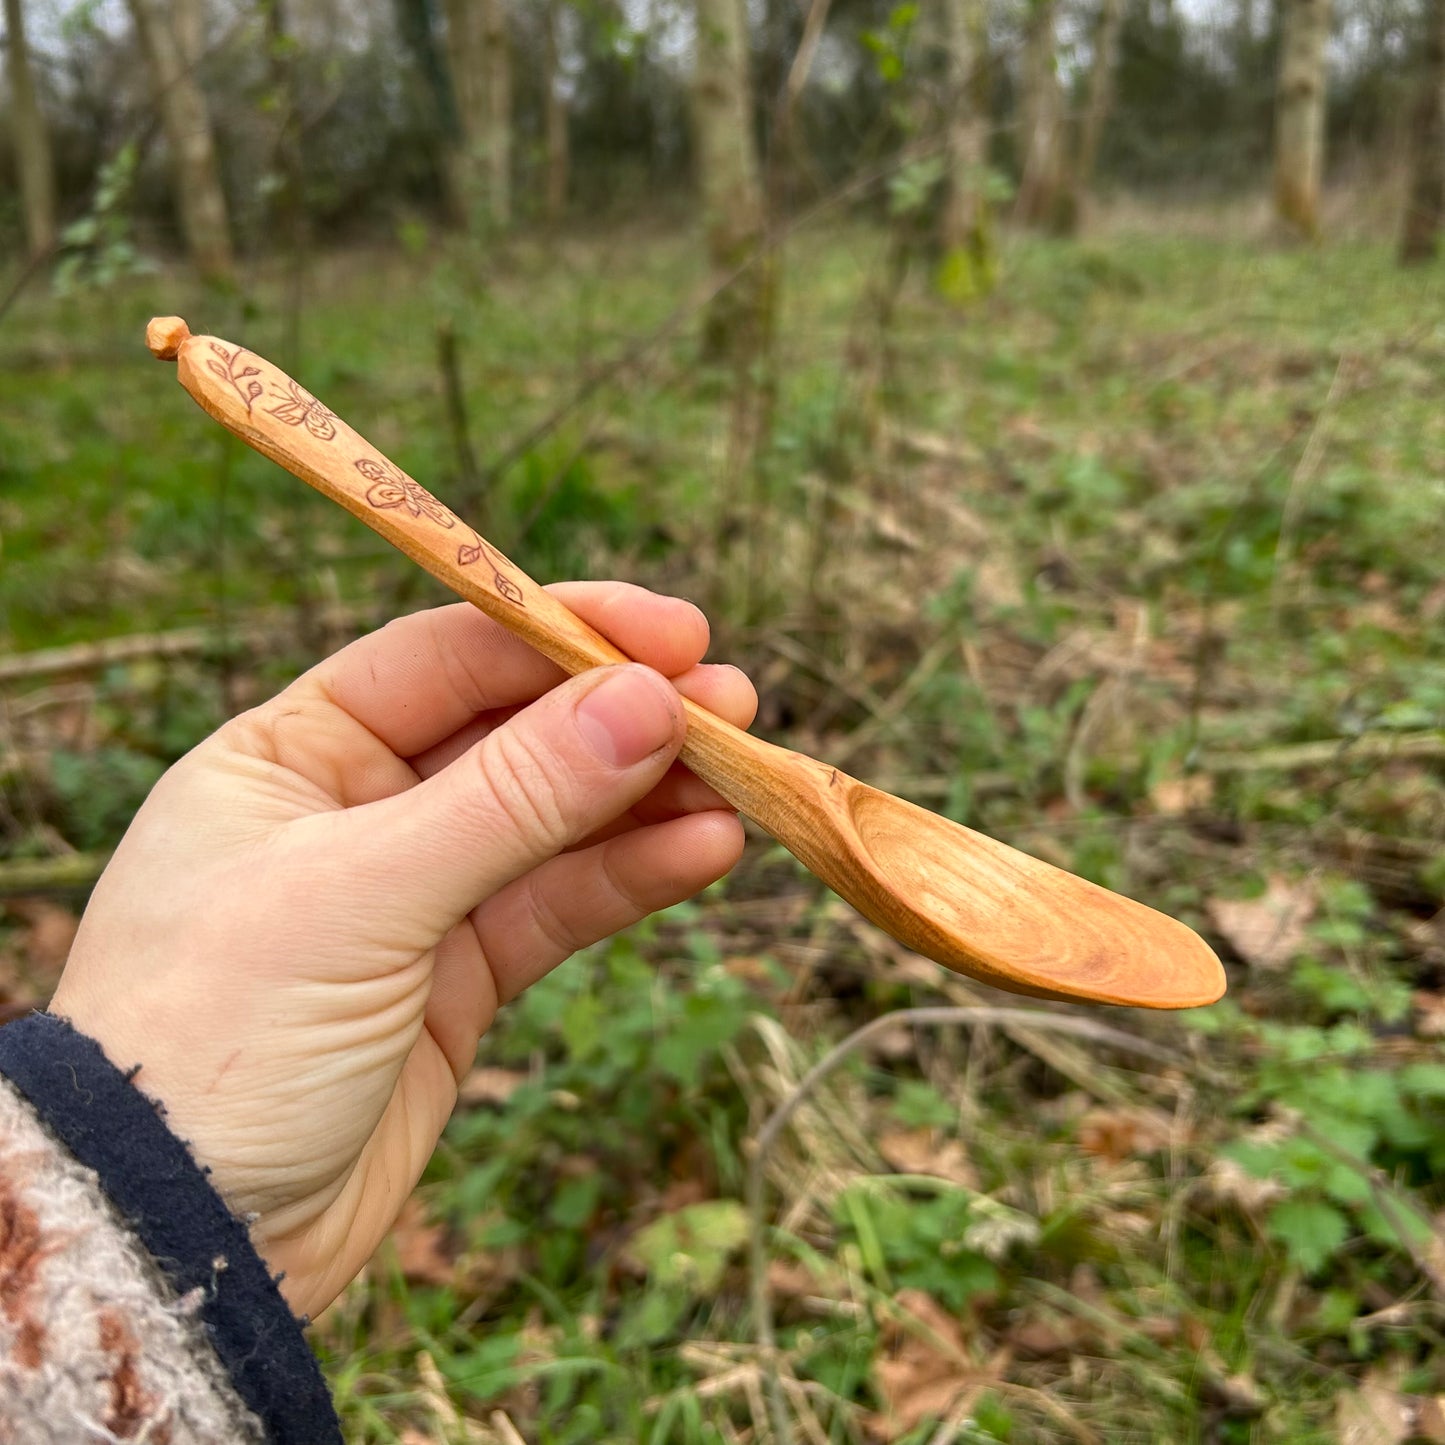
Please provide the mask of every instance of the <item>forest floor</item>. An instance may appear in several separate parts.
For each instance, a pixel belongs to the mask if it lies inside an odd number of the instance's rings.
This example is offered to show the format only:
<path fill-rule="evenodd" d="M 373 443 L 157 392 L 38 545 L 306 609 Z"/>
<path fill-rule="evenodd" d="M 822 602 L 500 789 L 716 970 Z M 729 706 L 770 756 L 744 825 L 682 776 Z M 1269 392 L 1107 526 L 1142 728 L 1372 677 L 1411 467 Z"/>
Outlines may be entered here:
<path fill-rule="evenodd" d="M 271 356 L 540 577 L 617 575 L 693 596 L 715 617 L 714 655 L 747 665 L 764 699 L 757 729 L 1185 919 L 1215 943 L 1231 974 L 1224 1003 L 1178 1016 L 1012 1000 L 921 961 L 863 922 L 760 835 L 726 883 L 568 964 L 512 1007 L 486 1041 L 448 1133 L 393 1239 L 313 1331 L 355 1442 L 764 1442 L 1214 1442 L 1445 1440 L 1445 409 L 1441 271 L 1398 272 L 1385 248 L 1359 243 L 1306 252 L 1119 229 L 1090 244 L 1012 241 L 995 295 L 961 310 L 939 302 L 916 267 L 877 326 L 883 238 L 843 227 L 789 242 L 767 435 L 730 374 L 698 367 L 690 301 L 700 284 L 688 238 L 642 232 L 476 258 L 428 245 L 315 258 L 305 277 L 257 273 L 242 304 L 157 275 L 60 300 L 33 290 L 0 324 L 0 991 L 13 1010 L 43 999 L 66 950 L 85 883 L 160 770 L 213 726 L 358 630 L 440 597 L 433 584 L 338 511 L 219 433 L 142 350 L 144 320 L 165 311 Z M 854 1028 L 918 1007 L 976 1010 L 876 1027 L 820 1081 L 803 1075 Z M 463 423 L 445 405 L 444 328 L 454 332 Z M 57 859 L 71 871 L 69 892 L 40 887 Z"/>

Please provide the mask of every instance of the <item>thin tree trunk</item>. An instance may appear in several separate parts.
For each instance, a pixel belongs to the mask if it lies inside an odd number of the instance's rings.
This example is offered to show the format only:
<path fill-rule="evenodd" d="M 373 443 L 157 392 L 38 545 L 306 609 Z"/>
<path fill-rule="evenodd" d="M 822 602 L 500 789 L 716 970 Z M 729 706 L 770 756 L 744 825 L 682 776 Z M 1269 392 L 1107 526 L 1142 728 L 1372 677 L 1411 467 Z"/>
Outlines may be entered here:
<path fill-rule="evenodd" d="M 544 55 L 545 150 L 546 160 L 545 213 L 549 222 L 555 224 L 561 221 L 566 211 L 570 161 L 568 106 L 559 84 L 560 76 L 560 0 L 547 0 L 545 16 Z"/>
<path fill-rule="evenodd" d="M 952 299 L 964 300 L 992 289 L 996 264 L 987 192 L 989 127 L 985 78 L 986 13 L 981 0 L 944 0 L 942 12 L 943 36 L 948 62 L 945 139 L 945 190 L 938 235 L 942 259 L 938 277 L 940 289 Z"/>
<path fill-rule="evenodd" d="M 486 155 L 489 213 L 494 226 L 505 228 L 511 222 L 511 164 L 512 148 L 510 51 L 505 0 L 483 0 L 483 36 L 488 116 Z"/>
<path fill-rule="evenodd" d="M 1078 146 L 1069 183 L 1070 199 L 1068 220 L 1072 229 L 1077 229 L 1089 199 L 1104 131 L 1114 104 L 1116 74 L 1124 9 L 1123 0 L 1103 0 L 1094 39 L 1093 55 L 1088 82 L 1087 98 L 1079 132 Z"/>
<path fill-rule="evenodd" d="M 702 199 L 708 251 L 713 273 L 720 284 L 756 255 L 765 227 L 750 92 L 745 0 L 696 0 L 697 41 L 693 99 L 696 164 Z M 762 351 L 771 332 L 772 292 L 770 268 L 756 261 L 721 290 L 709 306 L 704 322 L 703 351 L 709 359 L 744 358 Z"/>
<path fill-rule="evenodd" d="M 1411 122 L 1411 177 L 1400 247 L 1400 262 L 1407 265 L 1428 262 L 1437 255 L 1439 235 L 1445 215 L 1445 0 L 1427 0 L 1420 45 L 1419 84 Z"/>
<path fill-rule="evenodd" d="M 234 263 L 226 204 L 221 187 L 212 133 L 204 98 L 193 69 L 199 54 L 199 23 L 195 0 L 176 0 L 167 8 L 153 0 L 127 0 L 146 59 L 171 156 L 176 201 L 187 250 L 199 273 L 209 281 L 227 283 L 234 278 Z M 196 47 L 188 57 L 187 46 Z"/>
<path fill-rule="evenodd" d="M 3 0 L 6 23 L 8 75 L 11 91 L 12 126 L 29 256 L 36 259 L 51 250 L 56 240 L 55 193 L 53 164 L 47 129 L 37 96 L 24 29 L 21 0 Z"/>
<path fill-rule="evenodd" d="M 1308 240 L 1318 237 L 1320 226 L 1319 210 L 1323 165 L 1325 105 L 1325 50 L 1330 24 L 1330 0 L 1280 0 L 1282 28 L 1276 104 L 1274 191 L 1276 215 L 1289 231 Z"/>
<path fill-rule="evenodd" d="M 1063 178 L 1062 134 L 1063 126 L 1063 100 L 1057 72 L 1056 0 L 1031 0 L 1025 37 L 1022 112 L 1023 153 L 1020 184 L 1016 204 L 1016 217 L 1024 224 L 1054 228 L 1059 224 L 1060 194 Z"/>
<path fill-rule="evenodd" d="M 492 228 L 504 228 L 510 223 L 511 121 L 510 51 L 508 46 L 506 9 L 502 0 L 447 0 L 448 61 L 461 136 L 457 178 L 467 212 L 480 215 Z"/>
<path fill-rule="evenodd" d="M 781 225 L 789 207 L 793 179 L 802 159 L 797 141 L 796 119 L 799 102 L 807 84 L 831 7 L 831 0 L 811 0 L 798 46 L 775 103 L 765 171 L 764 194 L 768 223 L 775 228 Z"/>

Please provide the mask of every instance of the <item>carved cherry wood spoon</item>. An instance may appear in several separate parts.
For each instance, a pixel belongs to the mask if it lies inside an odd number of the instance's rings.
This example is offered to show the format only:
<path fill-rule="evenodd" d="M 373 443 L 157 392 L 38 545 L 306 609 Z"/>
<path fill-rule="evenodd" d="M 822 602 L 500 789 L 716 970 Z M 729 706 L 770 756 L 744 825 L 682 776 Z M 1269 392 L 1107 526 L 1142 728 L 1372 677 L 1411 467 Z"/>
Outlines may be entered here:
<path fill-rule="evenodd" d="M 689 724 L 682 759 L 734 806 L 760 824 L 828 885 L 903 944 L 959 972 L 1018 993 L 1156 1008 L 1181 1008 L 1214 1002 L 1224 991 L 1223 969 L 1209 947 L 1184 924 L 856 780 L 818 761 L 753 737 L 684 699 Z M 353 513 L 441 581 L 571 673 L 629 660 L 289 377 L 247 349 L 209 336 L 191 335 L 185 321 L 172 317 L 151 320 L 146 343 L 157 358 L 177 361 L 179 380 L 206 412 L 250 445 Z"/>

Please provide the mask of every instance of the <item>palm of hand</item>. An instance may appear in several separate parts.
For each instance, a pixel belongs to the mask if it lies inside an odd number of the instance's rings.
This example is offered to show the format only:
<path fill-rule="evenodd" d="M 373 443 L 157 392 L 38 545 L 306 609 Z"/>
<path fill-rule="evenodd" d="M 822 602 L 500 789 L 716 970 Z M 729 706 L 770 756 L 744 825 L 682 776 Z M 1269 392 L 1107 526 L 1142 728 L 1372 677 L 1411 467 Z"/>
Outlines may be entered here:
<path fill-rule="evenodd" d="M 656 742 L 642 762 L 618 768 L 586 750 L 573 716 L 595 678 L 550 691 L 560 674 L 467 607 L 408 617 L 343 651 L 266 705 L 230 723 L 166 774 L 143 809 L 97 888 L 52 1007 L 98 1039 L 121 1068 L 141 1063 L 137 1085 L 160 1099 L 235 1213 L 253 1218 L 252 1235 L 298 1312 L 318 1312 L 369 1257 L 421 1173 L 455 1102 L 455 1090 L 497 1008 L 576 949 L 704 886 L 736 860 L 741 830 L 710 789 L 669 763 L 681 739 L 680 709 L 635 669 L 623 675 L 639 717 L 653 706 Z M 746 725 L 755 699 L 734 669 L 698 667 L 707 628 L 691 606 L 616 585 L 577 586 L 566 589 L 568 604 L 706 706 Z"/>

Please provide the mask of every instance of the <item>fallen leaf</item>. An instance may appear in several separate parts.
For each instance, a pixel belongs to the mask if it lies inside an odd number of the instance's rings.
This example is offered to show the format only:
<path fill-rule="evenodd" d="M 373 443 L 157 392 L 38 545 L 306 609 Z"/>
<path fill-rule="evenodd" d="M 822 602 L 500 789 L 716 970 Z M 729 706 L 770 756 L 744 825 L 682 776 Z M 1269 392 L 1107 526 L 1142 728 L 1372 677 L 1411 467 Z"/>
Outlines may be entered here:
<path fill-rule="evenodd" d="M 794 1259 L 773 1259 L 768 1265 L 767 1280 L 770 1291 L 776 1298 L 799 1300 L 818 1298 L 830 1301 L 846 1298 L 848 1283 L 844 1272 L 826 1260 L 813 1265 Z"/>
<path fill-rule="evenodd" d="M 872 1373 L 884 1410 L 871 1418 L 870 1426 L 880 1440 L 893 1441 L 911 1432 L 926 1419 L 945 1416 L 963 1391 L 979 1383 L 984 1373 L 971 1364 L 959 1322 L 930 1296 L 918 1290 L 904 1290 L 896 1297 L 896 1313 L 885 1318 Z"/>
<path fill-rule="evenodd" d="M 951 1138 L 939 1139 L 938 1132 L 928 1126 L 915 1129 L 884 1132 L 878 1139 L 878 1149 L 884 1160 L 897 1172 L 941 1178 L 975 1191 L 979 1188 L 979 1179 L 961 1142 Z"/>
<path fill-rule="evenodd" d="M 418 1284 L 443 1285 L 453 1283 L 456 1271 L 456 1262 L 447 1246 L 447 1227 L 427 1220 L 424 1203 L 413 1194 L 405 1204 L 392 1229 L 390 1237 L 398 1267 L 406 1280 Z"/>
<path fill-rule="evenodd" d="M 1401 1445 L 1412 1436 L 1416 1411 L 1410 1399 L 1385 1384 L 1371 1382 L 1356 1391 L 1341 1395 L 1337 1401 L 1335 1422 L 1338 1445 Z"/>
<path fill-rule="evenodd" d="M 1417 1409 L 1414 1427 L 1416 1439 L 1434 1445 L 1445 1445 L 1445 1395 L 1417 1397 Z"/>
<path fill-rule="evenodd" d="M 521 1085 L 527 1081 L 528 1075 L 522 1072 L 487 1066 L 475 1066 L 465 1077 L 458 1088 L 458 1104 L 464 1107 L 478 1107 L 484 1105 L 505 1104 Z"/>
<path fill-rule="evenodd" d="M 1250 1174 L 1234 1161 L 1226 1158 L 1216 1158 L 1208 1166 L 1198 1184 L 1199 1191 L 1216 1203 L 1235 1206 L 1249 1215 L 1257 1215 L 1289 1194 L 1288 1188 L 1278 1180 L 1271 1178 L 1259 1178 Z"/>
<path fill-rule="evenodd" d="M 1420 990 L 1414 993 L 1413 1000 L 1418 1016 L 1415 1028 L 1417 1036 L 1423 1038 L 1445 1037 L 1445 995 Z"/>
<path fill-rule="evenodd" d="M 23 921 L 26 927 L 21 939 L 21 947 L 29 970 L 43 980 L 57 980 L 67 958 L 79 926 L 78 916 L 69 909 L 44 898 L 12 899 L 8 905 L 9 912 Z"/>
<path fill-rule="evenodd" d="M 1307 926 L 1315 911 L 1316 901 L 1314 887 L 1307 881 L 1293 882 L 1276 875 L 1270 878 L 1264 894 L 1252 899 L 1208 899 L 1206 909 L 1213 924 L 1246 963 L 1263 970 L 1277 970 L 1288 964 L 1304 947 L 1307 939 Z"/>
<path fill-rule="evenodd" d="M 1033 1319 L 1024 1321 L 1009 1332 L 1008 1339 L 1020 1357 L 1026 1359 L 1042 1359 L 1051 1357 L 1072 1355 L 1079 1348 L 1084 1332 L 1078 1321 L 1063 1316 L 1049 1320 Z"/>
<path fill-rule="evenodd" d="M 1121 1106 L 1116 1108 L 1093 1108 L 1084 1115 L 1078 1124 L 1078 1143 L 1085 1152 L 1117 1163 L 1127 1158 L 1154 1153 L 1168 1148 L 1173 1137 L 1174 1125 L 1170 1116 L 1161 1110 L 1140 1106 Z"/>
<path fill-rule="evenodd" d="M 1158 815 L 1176 816 L 1204 808 L 1212 801 L 1214 793 L 1214 779 L 1204 772 L 1183 776 L 1162 777 L 1150 790 L 1149 799 Z"/>

